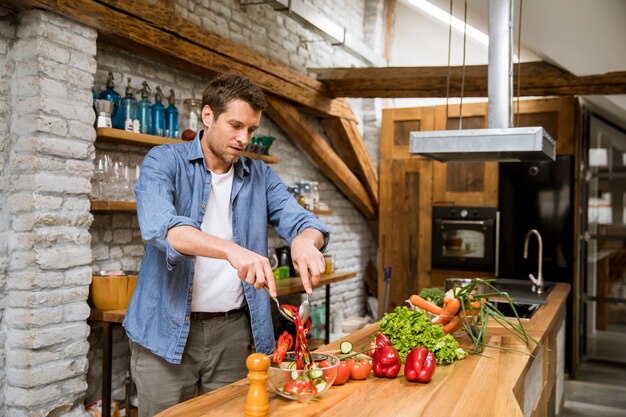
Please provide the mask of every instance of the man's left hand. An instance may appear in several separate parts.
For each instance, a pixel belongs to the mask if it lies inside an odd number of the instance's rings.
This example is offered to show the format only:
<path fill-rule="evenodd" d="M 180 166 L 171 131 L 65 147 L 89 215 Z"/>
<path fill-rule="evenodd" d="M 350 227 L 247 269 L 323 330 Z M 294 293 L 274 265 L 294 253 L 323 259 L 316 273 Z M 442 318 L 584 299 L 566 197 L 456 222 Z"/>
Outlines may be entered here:
<path fill-rule="evenodd" d="M 323 234 L 319 231 L 315 229 L 305 229 L 293 239 L 291 246 L 291 257 L 295 270 L 299 272 L 302 280 L 305 291 L 310 295 L 312 292 L 312 286 L 317 286 L 319 283 L 320 274 L 324 273 L 325 269 L 325 263 L 323 255 L 318 249 L 323 246 L 324 239 Z"/>

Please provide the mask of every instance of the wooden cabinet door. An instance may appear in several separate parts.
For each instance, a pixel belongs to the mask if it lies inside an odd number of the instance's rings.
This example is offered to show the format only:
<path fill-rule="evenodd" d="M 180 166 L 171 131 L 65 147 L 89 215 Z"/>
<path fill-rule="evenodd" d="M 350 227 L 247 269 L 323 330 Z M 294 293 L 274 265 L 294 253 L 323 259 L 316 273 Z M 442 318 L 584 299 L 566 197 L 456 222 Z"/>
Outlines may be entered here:
<path fill-rule="evenodd" d="M 420 288 L 429 286 L 432 196 L 432 161 L 422 157 L 410 155 L 408 151 L 410 131 L 433 130 L 434 114 L 433 108 L 418 108 L 414 109 L 384 109 L 381 132 L 379 229 L 378 250 L 378 285 L 379 313 L 391 311 L 397 306 L 402 305 L 406 299 Z M 387 307 L 383 306 L 385 298 L 385 267 L 390 273 L 391 279 Z"/>
<path fill-rule="evenodd" d="M 485 163 L 481 162 L 464 162 L 446 163 L 434 162 L 434 178 L 433 195 L 434 205 L 478 206 L 497 207 L 498 172 L 498 166 L 496 162 Z M 473 103 L 463 105 L 462 110 L 459 105 L 443 106 L 435 106 L 435 130 L 481 129 L 487 127 L 487 103 Z"/>

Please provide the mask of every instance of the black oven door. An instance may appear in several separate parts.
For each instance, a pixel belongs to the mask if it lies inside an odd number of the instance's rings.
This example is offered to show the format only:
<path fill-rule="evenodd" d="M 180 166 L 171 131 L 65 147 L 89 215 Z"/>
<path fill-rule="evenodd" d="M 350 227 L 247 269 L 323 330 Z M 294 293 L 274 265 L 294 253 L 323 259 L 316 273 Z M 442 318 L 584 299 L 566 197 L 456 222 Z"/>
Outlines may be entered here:
<path fill-rule="evenodd" d="M 433 216 L 432 259 L 432 266 L 438 268 L 453 269 L 466 268 L 490 271 L 495 269 L 495 256 L 497 212 L 496 208 L 472 207 L 433 207 Z"/>

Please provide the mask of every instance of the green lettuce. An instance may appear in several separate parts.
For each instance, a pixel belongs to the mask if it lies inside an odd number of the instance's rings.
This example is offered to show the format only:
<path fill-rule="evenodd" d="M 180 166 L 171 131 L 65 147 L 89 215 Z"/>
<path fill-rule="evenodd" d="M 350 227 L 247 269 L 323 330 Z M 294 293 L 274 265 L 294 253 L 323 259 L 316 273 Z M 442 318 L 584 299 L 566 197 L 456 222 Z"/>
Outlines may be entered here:
<path fill-rule="evenodd" d="M 415 347 L 421 346 L 426 348 L 434 354 L 438 364 L 449 364 L 456 360 L 465 358 L 466 352 L 459 345 L 452 335 L 448 335 L 444 334 L 442 325 L 433 325 L 423 311 L 412 311 L 404 306 L 398 306 L 393 313 L 385 313 L 380 323 L 380 331 L 391 339 L 392 345 L 398 352 L 402 362 L 405 362 L 406 357 L 411 350 Z"/>

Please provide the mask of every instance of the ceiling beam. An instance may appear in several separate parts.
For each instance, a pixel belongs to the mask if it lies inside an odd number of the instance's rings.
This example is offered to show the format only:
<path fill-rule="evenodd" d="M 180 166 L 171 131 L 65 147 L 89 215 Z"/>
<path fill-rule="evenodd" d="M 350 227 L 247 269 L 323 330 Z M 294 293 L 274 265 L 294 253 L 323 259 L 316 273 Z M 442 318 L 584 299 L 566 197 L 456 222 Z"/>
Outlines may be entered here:
<path fill-rule="evenodd" d="M 322 121 L 323 128 L 333 147 L 337 152 L 339 156 L 359 179 L 366 189 L 374 207 L 378 207 L 378 175 L 375 169 L 367 151 L 362 137 L 356 123 L 347 119 L 335 118 L 329 118 Z"/>
<path fill-rule="evenodd" d="M 122 1 L 114 0 L 0 0 L 0 3 L 23 9 L 39 8 L 57 13 L 96 29 L 102 34 L 127 40 L 167 56 L 174 57 L 178 60 L 182 68 L 194 67 L 205 71 L 205 76 L 219 73 L 236 72 L 249 78 L 267 92 L 292 101 L 309 109 L 314 113 L 324 117 L 339 117 L 355 120 L 351 107 L 345 100 L 330 97 L 324 85 L 314 79 L 282 65 L 273 63 L 265 57 L 242 45 L 215 34 L 177 15 L 170 8 L 171 2 L 165 1 L 152 4 L 145 0 Z"/>
<path fill-rule="evenodd" d="M 291 103 L 274 96 L 267 96 L 268 106 L 266 113 L 296 144 L 308 154 L 321 171 L 356 207 L 369 221 L 376 220 L 377 206 L 373 204 L 364 186 L 346 164 L 314 128 L 310 126 L 306 118 Z"/>
<path fill-rule="evenodd" d="M 465 74 L 463 97 L 488 97 L 487 82 L 488 67 L 485 65 L 460 67 L 398 67 L 376 68 L 337 68 L 311 69 L 317 76 L 318 80 L 323 82 L 335 97 L 390 98 L 454 97 L 461 97 L 462 78 Z M 626 94 L 626 70 L 604 74 L 584 76 L 577 76 L 544 62 L 521 63 L 520 83 L 521 87 L 519 94 L 523 96 L 554 96 Z M 518 95 L 517 84 L 518 65 L 514 65 L 514 95 Z"/>

